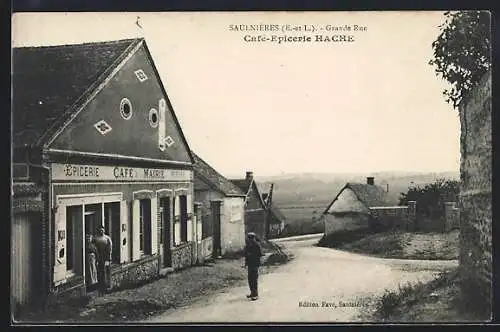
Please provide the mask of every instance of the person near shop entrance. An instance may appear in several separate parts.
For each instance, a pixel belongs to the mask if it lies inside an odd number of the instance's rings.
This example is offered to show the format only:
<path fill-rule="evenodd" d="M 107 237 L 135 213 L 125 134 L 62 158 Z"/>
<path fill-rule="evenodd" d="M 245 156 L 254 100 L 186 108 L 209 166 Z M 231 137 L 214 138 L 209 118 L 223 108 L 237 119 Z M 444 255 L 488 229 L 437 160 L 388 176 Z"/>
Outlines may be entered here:
<path fill-rule="evenodd" d="M 110 237 L 105 234 L 105 228 L 100 225 L 97 229 L 97 234 L 93 238 L 93 242 L 97 250 L 97 265 L 98 287 L 99 293 L 102 294 L 108 291 L 111 285 L 110 279 L 111 277 L 111 270 L 112 246 L 112 242 Z"/>
<path fill-rule="evenodd" d="M 258 300 L 258 275 L 261 257 L 262 257 L 262 249 L 256 237 L 256 233 L 251 232 L 247 234 L 247 239 L 245 249 L 245 267 L 247 267 L 248 277 L 248 282 L 250 290 L 250 294 L 246 296 L 252 300 Z"/>
<path fill-rule="evenodd" d="M 90 291 L 94 290 L 98 282 L 97 269 L 97 255 L 98 255 L 96 246 L 93 242 L 93 238 L 91 234 L 86 234 L 86 265 L 87 269 L 86 273 L 87 277 L 87 282 L 88 290 Z"/>

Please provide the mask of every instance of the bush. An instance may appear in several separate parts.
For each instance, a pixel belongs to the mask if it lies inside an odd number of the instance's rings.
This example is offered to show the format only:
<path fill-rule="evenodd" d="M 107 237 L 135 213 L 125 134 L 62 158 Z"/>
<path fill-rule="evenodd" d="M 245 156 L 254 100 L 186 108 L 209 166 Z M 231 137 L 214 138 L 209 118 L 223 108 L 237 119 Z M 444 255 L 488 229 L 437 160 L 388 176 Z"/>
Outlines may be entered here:
<path fill-rule="evenodd" d="M 421 187 L 417 185 L 409 188 L 408 192 L 400 194 L 399 205 L 407 205 L 409 201 L 417 201 L 417 215 L 420 217 L 429 218 L 434 220 L 437 219 L 444 218 L 444 203 L 448 201 L 456 202 L 458 200 L 459 188 L 460 184 L 459 181 L 451 180 L 439 179 L 434 182 Z"/>

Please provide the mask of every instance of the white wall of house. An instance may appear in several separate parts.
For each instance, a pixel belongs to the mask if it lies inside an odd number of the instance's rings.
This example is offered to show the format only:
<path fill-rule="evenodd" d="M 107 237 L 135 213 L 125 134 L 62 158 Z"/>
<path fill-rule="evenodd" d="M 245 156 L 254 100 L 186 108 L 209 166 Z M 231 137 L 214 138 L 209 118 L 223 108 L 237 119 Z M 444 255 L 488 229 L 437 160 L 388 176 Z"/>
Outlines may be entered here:
<path fill-rule="evenodd" d="M 225 197 L 222 208 L 221 229 L 221 240 L 222 254 L 229 252 L 235 252 L 243 249 L 245 244 L 244 203 L 244 197 Z"/>
<path fill-rule="evenodd" d="M 350 188 L 345 188 L 340 194 L 330 208 L 324 216 L 325 228 L 325 236 L 335 232 L 343 230 L 353 230 L 367 227 L 369 220 L 369 209 L 358 200 L 354 192 Z M 353 214 L 341 215 L 335 215 L 335 212 L 350 212 Z"/>
<path fill-rule="evenodd" d="M 325 236 L 339 231 L 360 229 L 368 227 L 369 223 L 369 215 L 360 213 L 359 214 L 337 215 L 331 214 L 327 214 L 324 216 L 325 224 Z"/>

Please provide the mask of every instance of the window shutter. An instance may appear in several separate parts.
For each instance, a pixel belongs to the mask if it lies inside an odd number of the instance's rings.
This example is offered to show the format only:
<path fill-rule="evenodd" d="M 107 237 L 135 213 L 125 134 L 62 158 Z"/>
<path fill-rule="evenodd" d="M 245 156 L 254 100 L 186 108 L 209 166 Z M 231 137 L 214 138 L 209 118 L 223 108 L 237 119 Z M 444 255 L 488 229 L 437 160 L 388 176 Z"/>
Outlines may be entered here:
<path fill-rule="evenodd" d="M 187 212 L 188 216 L 187 225 L 187 241 L 189 242 L 194 240 L 193 234 L 194 230 L 194 219 L 192 215 L 191 215 L 193 212 L 193 208 L 192 195 L 187 193 L 186 198 Z"/>
<path fill-rule="evenodd" d="M 54 266 L 54 283 L 58 283 L 66 278 L 66 273 L 67 267 L 66 262 L 67 254 L 66 237 L 69 236 L 66 231 L 66 205 L 58 205 L 55 216 L 55 230 L 54 234 L 55 238 L 55 253 Z"/>
<path fill-rule="evenodd" d="M 180 200 L 178 196 L 174 196 L 174 236 L 175 234 L 174 242 L 175 246 L 181 242 L 180 221 Z"/>
<path fill-rule="evenodd" d="M 189 214 L 193 213 L 193 206 L 192 195 L 190 194 L 189 193 L 186 197 L 187 209 L 187 213 Z"/>
<path fill-rule="evenodd" d="M 192 240 L 192 234 L 193 230 L 192 225 L 192 218 L 189 218 L 186 223 L 188 224 L 186 225 L 187 231 L 187 239 L 186 237 L 187 242 L 193 241 Z"/>
<path fill-rule="evenodd" d="M 129 248 L 131 244 L 131 239 L 127 237 L 129 225 L 129 211 L 127 201 L 120 201 L 120 222 L 121 226 L 120 231 L 120 263 L 126 263 L 129 259 Z"/>
<path fill-rule="evenodd" d="M 132 215 L 133 213 L 132 222 L 132 261 L 135 261 L 139 259 L 141 254 L 140 253 L 140 238 L 139 234 L 140 222 L 140 201 L 138 200 L 133 200 Z"/>
<path fill-rule="evenodd" d="M 158 251 L 158 217 L 157 209 L 158 205 L 156 196 L 154 196 L 151 200 L 151 254 L 155 255 Z"/>

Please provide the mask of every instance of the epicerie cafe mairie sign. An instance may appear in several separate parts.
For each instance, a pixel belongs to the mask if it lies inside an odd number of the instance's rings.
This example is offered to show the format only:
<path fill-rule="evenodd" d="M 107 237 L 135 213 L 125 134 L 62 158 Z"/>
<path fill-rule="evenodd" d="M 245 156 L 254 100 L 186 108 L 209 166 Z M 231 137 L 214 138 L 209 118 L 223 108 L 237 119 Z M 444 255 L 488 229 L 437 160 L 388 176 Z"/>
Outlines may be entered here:
<path fill-rule="evenodd" d="M 66 164 L 52 164 L 52 180 L 90 180 L 113 181 L 188 181 L 192 180 L 193 175 L 192 171 L 188 170 L 163 169 L 149 168 L 143 168 L 116 166 L 86 165 Z"/>

